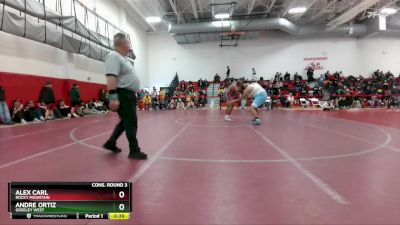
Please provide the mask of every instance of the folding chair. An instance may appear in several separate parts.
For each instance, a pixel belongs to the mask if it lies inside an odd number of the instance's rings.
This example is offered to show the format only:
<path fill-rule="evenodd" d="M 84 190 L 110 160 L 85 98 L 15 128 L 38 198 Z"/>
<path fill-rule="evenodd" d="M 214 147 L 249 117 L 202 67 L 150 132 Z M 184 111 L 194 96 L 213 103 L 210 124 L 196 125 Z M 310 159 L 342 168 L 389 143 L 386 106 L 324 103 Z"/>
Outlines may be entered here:
<path fill-rule="evenodd" d="M 312 107 L 315 108 L 321 108 L 321 104 L 319 100 L 320 99 L 314 98 L 312 98 L 310 99 Z"/>
<path fill-rule="evenodd" d="M 303 108 L 308 108 L 309 104 L 309 100 L 308 102 L 305 98 L 300 98 L 299 101 L 300 99 L 300 103 Z"/>
<path fill-rule="evenodd" d="M 264 107 L 268 109 L 266 110 L 270 110 L 272 105 L 272 101 L 270 96 L 268 96 L 264 104 Z"/>

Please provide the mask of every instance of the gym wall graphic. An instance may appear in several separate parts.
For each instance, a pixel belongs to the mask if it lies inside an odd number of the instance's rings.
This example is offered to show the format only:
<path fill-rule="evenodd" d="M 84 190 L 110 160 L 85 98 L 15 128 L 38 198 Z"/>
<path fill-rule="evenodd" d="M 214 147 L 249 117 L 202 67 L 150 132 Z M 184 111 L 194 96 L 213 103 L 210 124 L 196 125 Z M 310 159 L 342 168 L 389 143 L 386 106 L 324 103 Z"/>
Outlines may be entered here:
<path fill-rule="evenodd" d="M 328 59 L 328 57 L 324 56 L 320 56 L 322 57 L 304 57 L 303 60 L 308 63 L 307 64 L 305 68 L 306 69 L 310 68 L 310 67 L 314 69 L 315 70 L 324 70 L 324 61 L 325 63 Z"/>

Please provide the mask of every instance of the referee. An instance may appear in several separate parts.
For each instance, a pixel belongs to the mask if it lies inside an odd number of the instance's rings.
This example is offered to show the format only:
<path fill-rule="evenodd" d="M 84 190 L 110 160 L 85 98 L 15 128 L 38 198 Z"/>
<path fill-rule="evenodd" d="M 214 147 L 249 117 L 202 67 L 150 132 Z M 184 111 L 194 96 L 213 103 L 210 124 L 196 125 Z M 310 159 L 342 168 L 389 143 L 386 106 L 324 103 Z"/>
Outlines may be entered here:
<path fill-rule="evenodd" d="M 105 63 L 107 83 L 110 101 L 109 106 L 110 110 L 118 112 L 120 120 L 109 139 L 102 147 L 115 153 L 121 152 L 121 149 L 116 146 L 117 140 L 125 130 L 127 138 L 128 139 L 130 152 L 128 157 L 131 159 L 143 160 L 147 159 L 147 155 L 141 151 L 136 136 L 138 127 L 137 123 L 136 104 L 137 103 L 136 94 L 140 87 L 140 82 L 138 76 L 135 74 L 133 62 L 127 57 L 131 50 L 131 45 L 125 34 L 119 33 L 114 36 L 114 43 L 115 51 L 110 52 L 107 56 Z"/>

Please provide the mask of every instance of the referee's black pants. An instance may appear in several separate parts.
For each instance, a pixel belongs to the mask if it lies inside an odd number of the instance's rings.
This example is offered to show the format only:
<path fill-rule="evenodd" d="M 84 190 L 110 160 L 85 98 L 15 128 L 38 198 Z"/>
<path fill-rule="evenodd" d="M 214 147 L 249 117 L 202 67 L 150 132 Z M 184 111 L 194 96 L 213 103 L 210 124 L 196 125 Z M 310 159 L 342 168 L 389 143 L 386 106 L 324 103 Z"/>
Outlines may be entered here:
<path fill-rule="evenodd" d="M 136 106 L 137 102 L 136 93 L 132 91 L 125 89 L 117 89 L 120 105 L 118 112 L 119 116 L 121 120 L 116 126 L 111 136 L 107 142 L 106 145 L 116 146 L 117 139 L 121 136 L 121 134 L 125 131 L 129 143 L 130 153 L 131 154 L 138 152 L 140 149 L 136 136 L 138 127 L 137 123 L 137 119 Z"/>

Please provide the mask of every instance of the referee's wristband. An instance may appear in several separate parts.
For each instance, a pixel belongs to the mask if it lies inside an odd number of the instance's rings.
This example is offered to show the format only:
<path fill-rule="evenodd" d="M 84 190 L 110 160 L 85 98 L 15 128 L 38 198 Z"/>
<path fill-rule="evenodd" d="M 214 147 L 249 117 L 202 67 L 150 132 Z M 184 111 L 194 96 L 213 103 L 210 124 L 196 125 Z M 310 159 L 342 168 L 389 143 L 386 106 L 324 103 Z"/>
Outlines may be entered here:
<path fill-rule="evenodd" d="M 109 99 L 110 101 L 119 100 L 118 94 L 117 93 L 113 93 L 111 94 L 110 92 Z"/>

